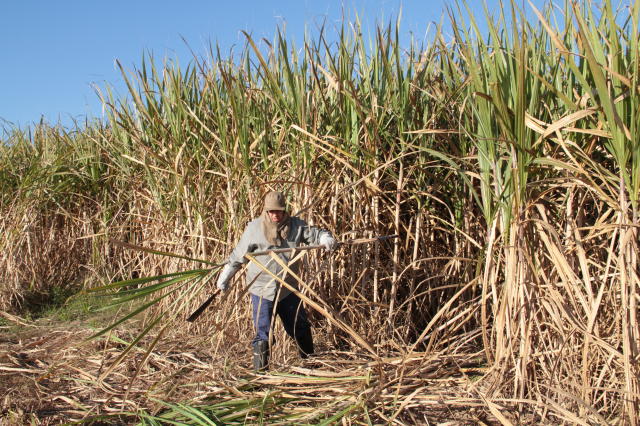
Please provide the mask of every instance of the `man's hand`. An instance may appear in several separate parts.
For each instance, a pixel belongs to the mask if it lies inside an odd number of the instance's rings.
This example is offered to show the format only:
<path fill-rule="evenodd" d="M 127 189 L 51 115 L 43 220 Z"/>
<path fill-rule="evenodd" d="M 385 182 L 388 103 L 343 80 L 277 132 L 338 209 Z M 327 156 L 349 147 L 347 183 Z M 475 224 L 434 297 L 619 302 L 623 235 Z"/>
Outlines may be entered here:
<path fill-rule="evenodd" d="M 227 263 L 223 268 L 218 278 L 217 283 L 217 288 L 224 292 L 228 289 L 228 283 L 237 270 Z"/>
<path fill-rule="evenodd" d="M 338 243 L 330 234 L 326 233 L 325 233 L 320 236 L 320 240 L 319 241 L 320 245 L 324 246 L 324 249 L 329 252 L 333 252 L 337 247 Z"/>

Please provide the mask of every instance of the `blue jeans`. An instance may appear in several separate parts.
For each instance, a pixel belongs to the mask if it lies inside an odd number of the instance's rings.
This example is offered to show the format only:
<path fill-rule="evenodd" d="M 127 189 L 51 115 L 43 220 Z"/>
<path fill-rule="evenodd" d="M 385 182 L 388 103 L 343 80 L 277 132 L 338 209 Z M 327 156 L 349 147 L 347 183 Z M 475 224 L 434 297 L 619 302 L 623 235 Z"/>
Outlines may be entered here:
<path fill-rule="evenodd" d="M 299 297 L 292 293 L 278 302 L 271 301 L 252 294 L 251 297 L 253 309 L 253 321 L 256 334 L 252 342 L 254 344 L 260 341 L 268 341 L 272 323 L 273 312 L 275 307 L 276 313 L 280 318 L 287 334 L 295 340 L 298 346 L 301 356 L 305 357 L 313 353 L 313 340 L 310 326 L 305 309 Z"/>

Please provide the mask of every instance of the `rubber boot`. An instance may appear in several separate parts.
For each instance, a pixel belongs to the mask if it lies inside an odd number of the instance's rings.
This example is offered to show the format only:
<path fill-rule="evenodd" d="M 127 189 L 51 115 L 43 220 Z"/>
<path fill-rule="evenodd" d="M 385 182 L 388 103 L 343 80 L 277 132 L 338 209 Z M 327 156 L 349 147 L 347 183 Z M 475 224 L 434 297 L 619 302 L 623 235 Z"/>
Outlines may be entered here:
<path fill-rule="evenodd" d="M 259 372 L 264 371 L 268 369 L 269 355 L 269 341 L 259 341 L 254 343 L 253 344 L 253 363 L 254 371 Z"/>
<path fill-rule="evenodd" d="M 310 329 L 305 330 L 307 331 L 296 337 L 297 344 L 301 358 L 305 359 L 314 353 L 314 347 L 312 334 Z"/>

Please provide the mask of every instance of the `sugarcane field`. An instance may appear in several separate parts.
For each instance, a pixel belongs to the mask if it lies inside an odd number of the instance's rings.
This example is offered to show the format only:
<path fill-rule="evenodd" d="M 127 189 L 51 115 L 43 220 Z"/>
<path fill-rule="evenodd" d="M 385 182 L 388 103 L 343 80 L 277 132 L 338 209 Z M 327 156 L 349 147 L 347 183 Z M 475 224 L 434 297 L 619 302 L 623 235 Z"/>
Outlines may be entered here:
<path fill-rule="evenodd" d="M 233 53 L 222 51 L 213 43 L 185 65 L 144 54 L 136 66 L 117 63 L 128 90 L 123 98 L 107 87 L 97 91 L 107 118 L 69 129 L 45 123 L 5 130 L 0 147 L 0 425 L 159 425 L 284 424 L 343 425 L 640 425 L 640 0 L 562 0 L 541 6 L 510 0 L 493 14 L 472 15 L 464 1 L 452 2 L 426 39 L 400 43 L 401 16 L 364 31 L 357 19 L 311 27 L 301 46 L 279 27 L 270 41 L 244 31 Z"/>

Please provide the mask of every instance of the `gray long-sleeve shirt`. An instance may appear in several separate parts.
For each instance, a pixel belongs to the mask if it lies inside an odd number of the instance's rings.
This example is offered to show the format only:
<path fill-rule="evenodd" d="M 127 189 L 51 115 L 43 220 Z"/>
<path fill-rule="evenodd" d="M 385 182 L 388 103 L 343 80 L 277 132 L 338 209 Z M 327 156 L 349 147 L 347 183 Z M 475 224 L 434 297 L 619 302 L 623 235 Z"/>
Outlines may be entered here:
<path fill-rule="evenodd" d="M 249 222 L 238 243 L 228 258 L 228 264 L 237 271 L 248 261 L 244 256 L 248 251 L 250 246 L 255 245 L 255 252 L 281 248 L 293 248 L 305 245 L 319 245 L 321 236 L 325 233 L 331 235 L 328 231 L 309 225 L 302 219 L 292 216 L 290 220 L 290 229 L 286 239 L 280 246 L 271 245 L 266 239 L 262 230 L 260 217 Z M 279 301 L 291 293 L 286 287 L 280 288 L 280 284 L 270 275 L 253 262 L 247 266 L 246 283 L 254 282 L 249 289 L 250 293 L 270 300 L 274 300 L 279 290 Z M 295 279 L 286 273 L 280 265 L 268 255 L 262 255 L 255 258 L 276 276 L 283 277 L 288 284 L 297 289 L 297 283 Z M 277 254 L 287 265 L 293 252 Z M 288 266 L 297 275 L 299 262 Z"/>

